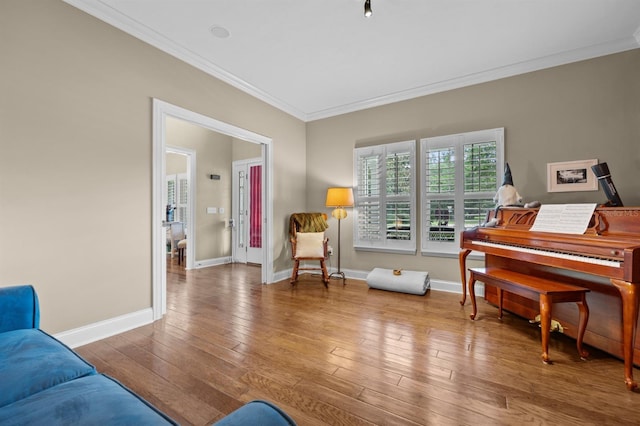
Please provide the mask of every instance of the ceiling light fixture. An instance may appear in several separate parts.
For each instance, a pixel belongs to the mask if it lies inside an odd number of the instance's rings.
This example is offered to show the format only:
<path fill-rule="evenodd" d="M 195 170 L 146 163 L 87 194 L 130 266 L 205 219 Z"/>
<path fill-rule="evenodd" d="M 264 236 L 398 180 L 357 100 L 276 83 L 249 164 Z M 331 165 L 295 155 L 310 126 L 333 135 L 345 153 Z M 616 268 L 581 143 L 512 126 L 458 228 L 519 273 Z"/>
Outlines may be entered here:
<path fill-rule="evenodd" d="M 222 39 L 227 38 L 230 36 L 230 32 L 225 28 L 221 26 L 215 25 L 210 28 L 210 32 L 216 37 Z"/>
<path fill-rule="evenodd" d="M 371 16 L 372 15 L 371 2 L 370 0 L 365 0 L 364 7 L 364 16 L 367 18 Z"/>

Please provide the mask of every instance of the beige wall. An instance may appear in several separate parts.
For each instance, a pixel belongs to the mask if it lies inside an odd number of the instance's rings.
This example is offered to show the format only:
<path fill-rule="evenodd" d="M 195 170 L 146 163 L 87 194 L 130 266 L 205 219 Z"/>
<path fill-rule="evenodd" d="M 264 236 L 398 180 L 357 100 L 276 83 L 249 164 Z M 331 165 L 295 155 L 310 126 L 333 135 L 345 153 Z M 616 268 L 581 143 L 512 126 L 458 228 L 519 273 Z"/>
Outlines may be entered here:
<path fill-rule="evenodd" d="M 42 301 L 42 328 L 55 333 L 151 307 L 151 236 L 152 98 L 156 98 L 272 138 L 274 157 L 274 223 L 276 271 L 290 267 L 286 251 L 286 218 L 291 211 L 304 209 L 306 164 L 298 160 L 305 155 L 305 127 L 304 123 L 60 1 L 0 1 L 0 54 L 1 60 L 0 95 L 0 222 L 5 225 L 0 243 L 0 287 L 20 283 L 34 283 Z"/>
<path fill-rule="evenodd" d="M 526 201 L 538 200 L 545 203 L 605 202 L 603 192 L 546 193 L 546 164 L 552 162 L 591 159 L 598 159 L 609 164 L 617 188 L 625 205 L 640 205 L 640 77 L 640 48 L 628 52 L 540 71 L 313 122 L 307 124 L 307 202 L 309 208 L 328 211 L 323 205 L 327 186 L 351 186 L 353 179 L 353 148 L 360 145 L 391 142 L 499 127 L 505 127 L 505 154 L 511 168 L 515 185 Z M 353 225 L 349 217 L 342 227 L 342 268 L 367 271 L 375 266 L 427 270 L 433 278 L 458 281 L 457 260 L 408 255 L 356 252 L 352 247 Z M 337 237 L 335 220 L 330 219 L 329 236 L 334 246 Z"/>
<path fill-rule="evenodd" d="M 242 160 L 257 158 L 262 158 L 262 145 L 254 143 L 235 138 L 233 138 L 232 151 L 233 161 Z"/>
<path fill-rule="evenodd" d="M 187 173 L 187 156 L 179 154 L 167 153 L 165 156 L 165 165 L 166 175 L 171 175 L 178 174 Z"/>
<path fill-rule="evenodd" d="M 151 98 L 157 98 L 273 139 L 274 271 L 291 268 L 286 232 L 290 212 L 310 210 L 330 211 L 324 207 L 325 190 L 328 186 L 352 184 L 352 149 L 358 144 L 387 142 L 504 126 L 506 130 L 506 153 L 516 185 L 527 200 L 538 199 L 545 202 L 603 201 L 603 193 L 546 194 L 546 162 L 597 158 L 610 164 L 619 190 L 627 206 L 640 204 L 637 174 L 640 169 L 640 78 L 640 50 L 578 63 L 309 123 L 304 123 L 60 1 L 3 0 L 0 4 L 0 56 L 3 62 L 0 77 L 0 222 L 4 225 L 0 248 L 0 286 L 29 282 L 35 284 L 42 301 L 42 327 L 55 333 L 151 307 Z M 351 248 L 352 228 L 348 218 L 343 227 L 343 268 L 364 271 L 378 265 L 429 270 L 436 279 L 458 280 L 456 260 L 355 252 Z M 335 246 L 336 226 L 333 220 L 329 234 Z"/>

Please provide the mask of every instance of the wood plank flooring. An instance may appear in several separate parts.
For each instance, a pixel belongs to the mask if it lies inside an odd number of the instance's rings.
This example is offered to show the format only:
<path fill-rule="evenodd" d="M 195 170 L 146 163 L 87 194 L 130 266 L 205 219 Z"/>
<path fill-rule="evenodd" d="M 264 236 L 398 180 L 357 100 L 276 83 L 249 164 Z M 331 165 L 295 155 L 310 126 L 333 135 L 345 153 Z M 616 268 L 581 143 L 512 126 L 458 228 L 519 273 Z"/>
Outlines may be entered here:
<path fill-rule="evenodd" d="M 623 382 L 623 362 L 588 346 L 591 357 L 581 362 L 573 340 L 553 332 L 549 348 L 553 366 L 541 363 L 540 330 L 523 319 L 507 313 L 501 322 L 497 317 L 497 308 L 480 301 L 477 321 L 469 320 L 470 305 L 459 306 L 460 295 L 434 291 L 418 296 L 368 289 L 364 281 L 348 279 L 346 286 L 334 279 L 326 290 L 318 276 L 303 275 L 297 285 L 291 286 L 288 280 L 270 285 L 260 285 L 260 269 L 254 266 L 226 265 L 186 272 L 174 263 L 168 269 L 168 312 L 162 321 L 75 349 L 100 371 L 119 379 L 181 424 L 208 425 L 252 399 L 265 399 L 277 403 L 301 425 L 628 425 L 640 423 L 640 394 L 627 391 Z"/>

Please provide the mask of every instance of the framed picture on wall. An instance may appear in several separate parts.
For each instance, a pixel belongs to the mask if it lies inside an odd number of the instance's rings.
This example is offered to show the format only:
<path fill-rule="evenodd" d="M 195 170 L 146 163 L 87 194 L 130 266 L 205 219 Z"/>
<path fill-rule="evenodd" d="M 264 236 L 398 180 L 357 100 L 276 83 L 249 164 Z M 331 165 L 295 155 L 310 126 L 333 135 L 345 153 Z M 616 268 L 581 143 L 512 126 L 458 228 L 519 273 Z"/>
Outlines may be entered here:
<path fill-rule="evenodd" d="M 597 159 L 563 162 L 547 163 L 547 192 L 598 191 L 598 182 L 596 177 L 590 167 L 599 163 Z"/>

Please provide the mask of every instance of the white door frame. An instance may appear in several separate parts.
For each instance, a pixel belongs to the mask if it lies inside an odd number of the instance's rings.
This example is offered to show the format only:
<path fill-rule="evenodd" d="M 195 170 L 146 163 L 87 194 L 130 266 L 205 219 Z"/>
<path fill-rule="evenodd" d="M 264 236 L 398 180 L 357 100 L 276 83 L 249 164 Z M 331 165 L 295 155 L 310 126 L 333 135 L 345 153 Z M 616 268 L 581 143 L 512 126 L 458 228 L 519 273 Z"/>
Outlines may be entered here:
<path fill-rule="evenodd" d="M 261 156 L 256 158 L 252 158 L 233 161 L 232 166 L 233 175 L 232 182 L 232 195 L 233 217 L 234 221 L 236 222 L 232 233 L 232 260 L 235 262 L 244 263 L 248 263 L 248 251 L 245 245 L 244 257 L 238 254 L 238 244 L 239 214 L 238 210 L 239 200 L 237 169 L 242 168 L 248 171 L 248 166 L 253 165 L 262 165 L 262 180 L 264 180 L 264 163 Z M 248 230 L 250 226 L 248 218 L 245 210 L 245 214 L 247 220 L 245 224 L 245 244 L 248 246 Z M 250 190 L 248 175 L 245 175 L 247 192 Z M 249 209 L 251 205 L 246 205 L 244 209 Z M 245 193 L 245 198 L 249 198 L 246 192 Z M 264 244 L 261 250 L 264 251 Z"/>
<path fill-rule="evenodd" d="M 165 145 L 165 154 L 167 153 L 183 155 L 187 157 L 188 198 L 188 211 L 186 235 L 188 236 L 187 241 L 186 254 L 187 252 L 185 269 L 193 269 L 195 261 L 195 243 L 197 236 L 195 232 L 195 211 L 196 180 L 196 173 L 197 155 L 195 150 L 187 148 Z M 167 205 L 167 201 L 164 197 L 164 190 L 163 192 L 163 206 Z M 165 255 L 163 268 L 166 272 L 166 257 Z M 166 176 L 166 169 L 163 175 Z"/>
<path fill-rule="evenodd" d="M 269 283 L 273 282 L 273 167 L 272 139 L 258 134 L 154 98 L 153 103 L 152 154 L 152 297 L 153 320 L 160 319 L 166 312 L 166 232 L 162 225 L 165 209 L 163 198 L 166 169 L 165 159 L 166 145 L 166 117 L 173 117 L 233 137 L 262 145 L 263 161 L 264 161 L 262 199 L 264 204 L 263 213 L 263 239 L 264 245 L 262 269 L 262 283 Z"/>
<path fill-rule="evenodd" d="M 244 160 L 237 160 L 232 162 L 232 218 L 234 222 L 234 226 L 232 228 L 232 262 L 242 263 L 246 263 L 247 257 L 246 250 L 239 250 L 238 247 L 239 232 L 241 219 L 244 216 L 239 207 L 240 200 L 238 187 L 241 182 L 238 176 L 239 168 L 246 169 L 246 165 Z"/>

